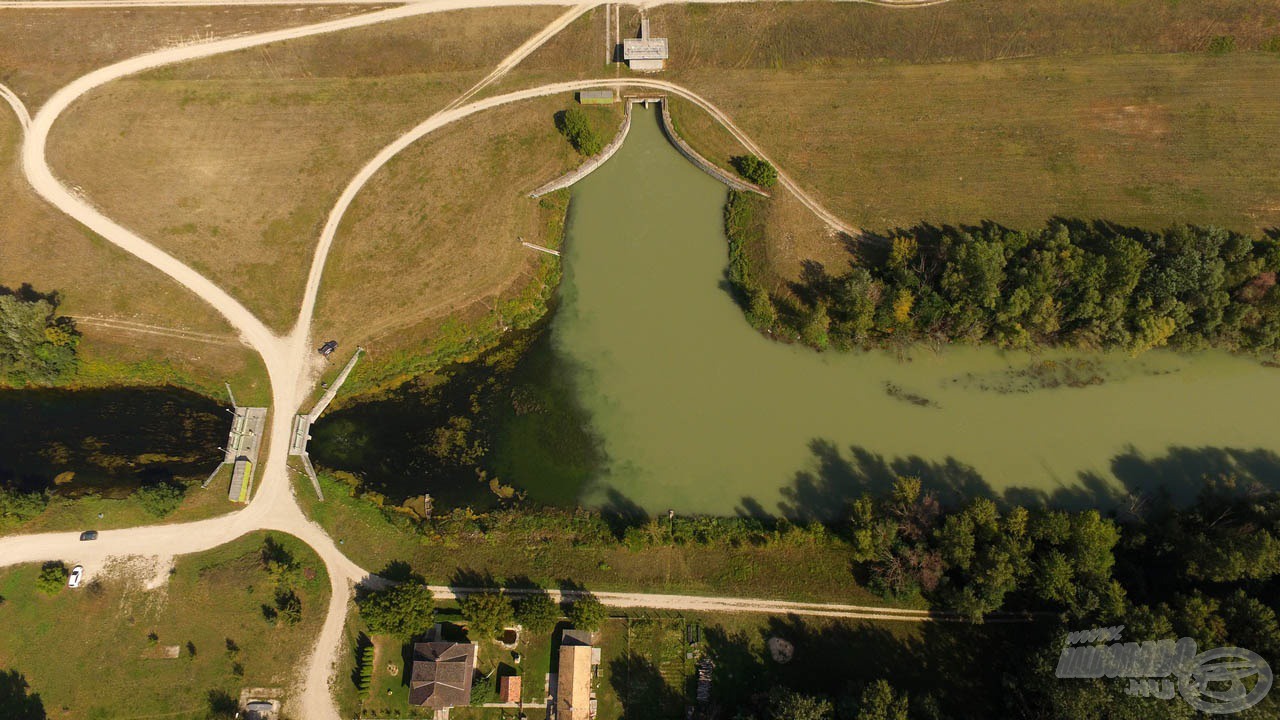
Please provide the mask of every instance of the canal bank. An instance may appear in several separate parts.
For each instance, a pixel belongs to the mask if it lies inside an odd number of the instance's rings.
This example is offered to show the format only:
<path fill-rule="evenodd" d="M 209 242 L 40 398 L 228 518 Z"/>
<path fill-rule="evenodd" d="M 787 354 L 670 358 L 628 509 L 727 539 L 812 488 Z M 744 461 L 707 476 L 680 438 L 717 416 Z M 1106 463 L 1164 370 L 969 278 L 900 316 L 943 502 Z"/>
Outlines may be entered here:
<path fill-rule="evenodd" d="M 404 423 L 425 428 L 408 443 L 424 450 L 403 462 L 414 495 L 430 484 L 451 485 L 435 478 L 431 457 L 480 457 L 485 477 L 539 502 L 716 514 L 778 514 L 796 517 L 833 517 L 851 496 L 886 487 L 895 475 L 914 475 L 947 499 L 985 495 L 1069 506 L 1114 506 L 1129 492 L 1192 494 L 1203 476 L 1226 473 L 1275 483 L 1279 445 L 1267 411 L 1253 400 L 1280 391 L 1280 371 L 1224 354 L 1151 353 L 1137 360 L 1118 355 L 1004 353 L 987 348 L 918 349 L 904 358 L 882 353 L 823 355 L 766 340 L 748 327 L 726 286 L 725 188 L 687 163 L 663 137 L 653 112 L 637 108 L 628 139 L 614 158 L 574 187 L 559 304 L 544 339 L 530 343 L 487 413 L 469 413 L 470 392 L 449 391 L 461 399 L 442 424 L 427 423 L 414 398 L 400 397 L 391 416 L 370 403 L 332 414 L 332 434 L 318 441 L 331 468 L 392 478 L 382 464 L 390 446 L 405 448 Z M 564 394 L 573 412 L 545 400 Z M 473 469 L 466 483 L 489 492 Z"/>

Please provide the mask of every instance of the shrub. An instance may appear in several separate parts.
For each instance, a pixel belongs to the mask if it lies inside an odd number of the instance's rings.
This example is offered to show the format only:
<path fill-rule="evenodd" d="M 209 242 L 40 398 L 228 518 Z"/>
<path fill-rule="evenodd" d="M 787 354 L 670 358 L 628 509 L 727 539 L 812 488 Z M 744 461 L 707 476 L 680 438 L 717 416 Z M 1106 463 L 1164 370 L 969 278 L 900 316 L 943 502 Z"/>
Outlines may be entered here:
<path fill-rule="evenodd" d="M 301 600 L 293 590 L 283 590 L 277 592 L 275 600 L 278 613 L 278 619 L 287 625 L 295 625 L 301 620 L 302 610 Z"/>
<path fill-rule="evenodd" d="M 434 624 L 434 602 L 430 590 L 423 584 L 405 583 L 380 592 L 365 593 L 356 599 L 362 617 L 372 632 L 408 638 L 424 633 Z"/>
<path fill-rule="evenodd" d="M 31 519 L 43 512 L 49 503 L 50 495 L 46 492 L 39 492 L 25 493 L 0 489 L 0 520 L 11 520 L 21 523 Z"/>
<path fill-rule="evenodd" d="M 61 380 L 76 370 L 79 335 L 70 319 L 56 314 L 57 296 L 42 296 L 26 286 L 16 294 L 0 294 L 0 376 L 15 384 L 21 385 L 30 383 L 47 384 Z"/>
<path fill-rule="evenodd" d="M 569 610 L 569 618 L 574 627 L 579 629 L 593 632 L 598 630 L 607 616 L 605 608 L 594 594 L 585 593 L 574 600 Z"/>
<path fill-rule="evenodd" d="M 135 491 L 134 495 L 138 500 L 141 507 L 149 514 L 156 517 L 163 517 L 173 512 L 180 505 L 185 494 L 185 487 L 170 483 L 161 482 L 156 484 L 142 486 Z"/>
<path fill-rule="evenodd" d="M 1224 55 L 1233 52 L 1236 48 L 1236 42 L 1234 36 L 1224 35 L 1222 36 L 1216 36 L 1210 40 L 1208 47 L 1208 52 L 1213 55 Z"/>
<path fill-rule="evenodd" d="M 581 108 L 572 107 L 567 110 L 556 114 L 556 127 L 569 141 L 576 150 L 583 156 L 590 157 L 602 151 L 604 144 L 602 139 L 592 126 L 586 114 Z"/>
<path fill-rule="evenodd" d="M 371 643 L 360 648 L 357 672 L 357 680 L 356 684 L 361 698 L 368 698 L 372 683 L 374 658 L 375 650 Z"/>
<path fill-rule="evenodd" d="M 769 188 L 776 184 L 778 177 L 776 169 L 768 162 L 754 155 L 743 155 L 731 158 L 731 163 L 741 176 L 751 182 L 763 188 Z"/>
<path fill-rule="evenodd" d="M 58 593 L 66 584 L 69 577 L 69 572 L 66 566 L 60 561 L 52 561 L 44 563 L 36 582 L 40 591 L 50 595 Z"/>

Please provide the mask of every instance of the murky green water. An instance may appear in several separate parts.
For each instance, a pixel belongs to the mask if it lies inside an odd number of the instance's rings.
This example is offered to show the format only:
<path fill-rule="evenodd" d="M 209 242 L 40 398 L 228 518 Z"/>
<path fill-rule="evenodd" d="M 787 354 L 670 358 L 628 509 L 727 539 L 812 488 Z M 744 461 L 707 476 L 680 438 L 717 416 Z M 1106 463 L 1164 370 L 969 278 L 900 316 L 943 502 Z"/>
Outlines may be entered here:
<path fill-rule="evenodd" d="M 177 388 L 113 388 L 88 390 L 33 389 L 0 391 L 0 486 L 28 491 L 46 489 L 72 495 L 89 489 L 107 496 L 126 494 L 141 484 L 175 479 L 203 479 L 221 462 L 222 453 L 217 447 L 225 443 L 231 419 L 214 400 Z"/>
<path fill-rule="evenodd" d="M 939 353 L 920 351 L 906 361 L 886 354 L 825 354 L 769 341 L 750 329 L 724 287 L 727 249 L 721 226 L 726 189 L 684 161 L 662 136 L 652 112 L 638 111 L 631 135 L 616 157 L 575 187 L 561 298 L 545 348 L 531 351 L 493 407 L 521 407 L 520 393 L 542 397 L 529 412 L 496 411 L 487 466 L 536 500 L 665 511 L 829 516 L 864 489 L 884 488 L 896 474 L 916 475 L 945 495 L 993 495 L 1072 506 L 1113 504 L 1124 489 L 1167 490 L 1181 499 L 1194 492 L 1202 476 L 1230 473 L 1280 486 L 1280 426 L 1272 408 L 1280 392 L 1280 370 L 1222 354 L 1187 356 L 1156 352 L 1143 357 L 1004 354 L 988 349 L 958 348 Z"/>

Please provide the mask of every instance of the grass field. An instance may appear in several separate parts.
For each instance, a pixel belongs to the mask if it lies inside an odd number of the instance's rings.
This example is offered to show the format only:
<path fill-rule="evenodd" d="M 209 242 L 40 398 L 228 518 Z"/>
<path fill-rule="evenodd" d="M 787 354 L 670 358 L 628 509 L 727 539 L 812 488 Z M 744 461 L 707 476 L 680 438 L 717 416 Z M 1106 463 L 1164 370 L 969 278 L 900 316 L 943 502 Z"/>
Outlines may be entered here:
<path fill-rule="evenodd" d="M 405 561 L 432 583 L 462 582 L 473 585 L 477 576 L 555 587 L 568 580 L 595 590 L 637 590 L 699 594 L 719 594 L 800 600 L 886 603 L 857 583 L 849 570 L 848 547 L 838 540 L 815 541 L 809 545 L 730 548 L 726 546 L 662 546 L 631 550 L 619 545 L 603 547 L 574 543 L 571 537 L 542 533 L 495 532 L 439 543 L 389 522 L 381 509 L 368 502 L 351 497 L 349 488 L 320 476 L 326 501 L 316 502 L 313 493 L 300 486 L 298 494 L 305 511 L 334 537 L 353 561 L 376 572 L 393 561 Z"/>
<path fill-rule="evenodd" d="M 671 38 L 671 57 L 661 77 L 684 84 L 717 104 L 800 184 L 848 223 L 876 232 L 919 223 L 970 223 L 988 220 L 1031 228 L 1058 214 L 1159 228 L 1183 220 L 1256 232 L 1280 225 L 1280 182 L 1272 171 L 1280 154 L 1271 139 L 1280 128 L 1280 112 L 1272 104 L 1280 61 L 1280 2 L 1214 0 L 1196 3 L 1027 0 L 1019 3 L 977 0 L 906 11 L 850 3 L 791 3 L 740 5 L 665 5 L 650 9 L 654 34 Z M 623 74 L 628 71 L 602 67 L 586 49 L 603 42 L 603 18 L 583 18 L 534 54 L 506 80 L 508 87 L 539 84 L 552 78 Z M 770 212 L 777 274 L 793 278 L 806 256 L 841 268 L 848 256 L 842 242 L 802 218 L 794 205 Z M 719 165 L 738 152 L 736 143 L 706 115 L 676 101 L 672 113 L 689 143 Z"/>
<path fill-rule="evenodd" d="M 574 102 L 570 96 L 537 99 L 499 108 L 441 129 L 402 152 L 370 181 L 347 213 L 329 258 L 316 313 L 316 334 L 366 346 L 370 353 L 361 376 L 399 350 L 413 349 L 436 336 L 439 323 L 448 316 L 471 316 L 492 309 L 499 298 L 512 297 L 533 281 L 545 256 L 521 245 L 519 240 L 557 247 L 565 208 L 553 200 L 530 199 L 527 192 L 583 162 L 554 127 L 554 114 Z M 623 118 L 620 105 L 588 108 L 592 122 L 610 137 Z"/>
<path fill-rule="evenodd" d="M 307 24 L 372 10 L 373 6 L 329 6 L 138 8 L 110 9 L 6 9 L 0 16 L 0 36 L 6 40 L 0 47 L 0 82 L 15 90 L 33 113 L 54 91 L 76 77 L 95 69 L 150 50 L 196 40 Z"/>
<path fill-rule="evenodd" d="M 561 11 L 550 7 L 463 11 L 418 17 L 340 33 L 290 41 L 167 68 L 111 84 L 73 106 L 54 130 L 50 143 L 52 164 L 60 175 L 79 185 L 104 211 L 181 258 L 233 294 L 274 328 L 285 329 L 294 321 L 315 242 L 330 208 L 349 179 L 379 149 L 472 85 L 513 48 Z"/>
<path fill-rule="evenodd" d="M 822 202 L 852 224 L 877 231 L 920 223 L 971 223 L 990 219 L 1017 227 L 1037 227 L 1051 216 L 1102 218 L 1123 224 L 1159 228 L 1178 222 L 1212 223 L 1251 233 L 1280 225 L 1280 179 L 1270 170 L 1280 159 L 1280 150 L 1270 141 L 1280 129 L 1280 110 L 1273 105 L 1280 55 L 1242 54 L 1222 58 L 1197 55 L 1140 55 L 954 64 L 778 72 L 736 71 L 702 75 L 690 83 L 705 90 L 802 185 L 812 189 Z M 746 100 L 767 95 L 789 98 L 785 110 Z"/>
<path fill-rule="evenodd" d="M 305 545 L 287 536 L 273 535 L 299 563 L 293 585 L 302 603 L 301 620 L 295 626 L 267 624 L 260 607 L 273 603 L 277 586 L 259 560 L 265 534 L 257 532 L 215 550 L 179 559 L 166 586 L 148 592 L 130 567 L 86 568 L 87 585 L 48 596 L 34 587 L 39 566 L 20 566 L 0 572 L 0 627 L 0 667 L 18 670 L 41 697 L 49 718 L 118 719 L 153 717 L 205 718 L 212 701 L 227 696 L 238 701 L 241 688 L 278 688 L 291 691 L 323 618 L 329 585 L 323 564 Z M 178 658 L 158 658 L 166 646 L 177 646 Z"/>
<path fill-rule="evenodd" d="M 231 328 L 208 305 L 164 275 L 68 219 L 36 197 L 19 173 L 19 127 L 11 112 L 0 113 L 0 219 L 0 286 L 15 289 L 27 283 L 40 293 L 60 293 L 60 312 L 78 318 L 77 327 L 84 336 L 80 346 L 81 368 L 70 383 L 82 386 L 125 384 L 174 384 L 210 394 L 223 394 L 222 381 L 230 381 L 246 402 L 263 402 L 270 395 L 265 372 L 256 356 L 236 338 Z M 184 333 L 199 333 L 199 341 Z M 95 319 L 113 321 L 107 325 Z"/>
<path fill-rule="evenodd" d="M 1052 215 L 1079 216 L 1154 227 L 1187 220 L 1254 232 L 1280 224 L 1280 183 L 1269 170 L 1280 156 L 1270 139 L 1280 128 L 1280 114 L 1271 103 L 1280 64 L 1280 36 L 1276 2 L 1174 4 L 1150 0 L 1121 4 L 1093 1 L 1067 4 L 1035 0 L 1023 3 L 970 2 L 904 12 L 854 5 L 806 4 L 755 7 L 667 6 L 653 10 L 654 29 L 674 37 L 669 75 L 709 97 L 796 179 L 846 221 L 875 231 L 922 222 L 955 223 L 991 219 L 1017 226 L 1038 226 Z M 721 140 L 701 140 L 705 125 L 682 117 L 693 142 L 719 146 Z M 1215 37 L 1231 37 L 1236 51 L 1219 56 L 1206 52 Z"/>
<path fill-rule="evenodd" d="M 22 524 L 0 524 L 0 535 L 95 529 L 102 530 L 165 523 L 191 522 L 235 511 L 244 507 L 227 500 L 227 490 L 231 472 L 228 466 L 223 468 L 207 488 L 201 488 L 198 482 L 189 484 L 181 505 L 166 517 L 158 518 L 145 511 L 135 497 L 113 498 L 91 495 L 73 497 L 55 496 L 41 514 Z"/>

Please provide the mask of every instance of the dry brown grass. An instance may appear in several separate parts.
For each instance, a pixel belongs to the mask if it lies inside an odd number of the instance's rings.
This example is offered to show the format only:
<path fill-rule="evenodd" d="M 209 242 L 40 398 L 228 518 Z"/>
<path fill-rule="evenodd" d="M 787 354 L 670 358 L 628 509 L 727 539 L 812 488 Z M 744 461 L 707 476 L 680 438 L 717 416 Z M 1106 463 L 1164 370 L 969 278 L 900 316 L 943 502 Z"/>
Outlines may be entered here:
<path fill-rule="evenodd" d="M 969 223 L 990 219 L 1017 226 L 1037 226 L 1053 215 L 1082 216 L 1151 227 L 1186 221 L 1255 231 L 1280 224 L 1280 186 L 1272 170 L 1280 156 L 1272 139 L 1280 128 L 1280 114 L 1272 103 L 1280 57 L 1257 51 L 1280 39 L 1280 1 L 1176 3 L 1142 0 L 1121 4 L 1097 0 L 1068 3 L 1032 0 L 1025 2 L 967 2 L 905 12 L 858 5 L 809 3 L 753 6 L 663 6 L 652 11 L 655 31 L 673 37 L 669 75 L 715 101 L 796 180 L 849 223 L 877 230 L 920 222 Z M 727 143 L 700 118 L 682 118 L 689 140 L 723 156 Z M 1213 36 L 1233 36 L 1237 53 L 1213 58 L 1204 52 Z"/>
<path fill-rule="evenodd" d="M 0 15 L 0 81 L 13 89 L 33 111 L 58 88 L 80 75 L 107 64 L 157 48 L 193 40 L 307 24 L 372 10 L 370 6 L 323 5 L 292 7 L 217 7 L 21 10 L 5 9 Z"/>
<path fill-rule="evenodd" d="M 1055 214 L 1158 228 L 1177 222 L 1212 224 L 1253 232 L 1280 224 L 1280 179 L 1275 172 L 1280 150 L 1273 140 L 1280 131 L 1280 108 L 1274 104 L 1280 60 L 1266 55 L 1243 54 L 1221 58 L 1181 55 L 1135 55 L 1059 60 L 1038 59 L 1002 62 L 777 72 L 733 71 L 690 77 L 690 83 L 710 96 L 793 177 L 849 223 L 876 230 L 920 223 L 973 223 L 988 219 L 1018 227 L 1038 226 Z M 785 106 L 758 100 L 763 97 L 786 98 Z"/>
<path fill-rule="evenodd" d="M 670 115 L 676 131 L 690 146 L 704 158 L 731 173 L 735 173 L 730 159 L 748 152 L 721 124 L 700 108 L 689 101 L 676 97 L 668 97 Z"/>
<path fill-rule="evenodd" d="M 753 3 L 749 5 L 663 5 L 650 10 L 653 32 L 672 38 L 668 73 L 707 68 L 777 70 L 798 70 L 850 63 L 909 64 L 1009 59 L 1036 56 L 1071 56 L 1204 51 L 1215 36 L 1232 35 L 1239 50 L 1257 50 L 1280 35 L 1280 0 L 1200 0 L 1196 2 L 1171 2 L 1167 0 L 1016 0 L 967 0 L 908 10 L 853 3 Z"/>
<path fill-rule="evenodd" d="M 119 382 L 172 383 L 210 392 L 220 391 L 222 380 L 229 380 L 249 398 L 267 396 L 265 374 L 249 349 L 238 342 L 232 329 L 209 306 L 163 274 L 83 228 L 37 198 L 21 177 L 18 165 L 18 124 L 10 112 L 0 114 L 0 245 L 0 285 L 13 289 L 27 283 L 40 292 L 58 292 L 62 297 L 61 313 L 79 317 L 105 318 L 182 331 L 191 331 L 218 337 L 221 342 L 202 342 L 143 332 L 107 328 L 91 322 L 77 323 L 84 336 L 81 345 L 82 370 L 75 382 L 94 386 Z"/>
<path fill-rule="evenodd" d="M 558 8 L 509 8 L 428 15 L 335 34 L 295 40 L 179 66 L 111 84 L 71 108 L 50 138 L 51 162 L 61 176 L 80 186 L 105 212 L 165 248 L 231 292 L 272 327 L 285 330 L 295 319 L 313 248 L 330 207 L 352 175 L 383 146 L 464 91 L 521 42 L 561 12 Z"/>
<path fill-rule="evenodd" d="M 550 221 L 539 201 L 527 197 L 527 192 L 583 162 L 554 128 L 553 115 L 573 102 L 572 96 L 542 98 L 505 106 L 442 128 L 398 155 L 371 180 L 348 212 L 331 251 L 317 310 L 317 332 L 368 346 L 375 355 L 423 342 L 441 318 L 490 306 L 496 297 L 517 292 L 530 278 L 539 254 L 519 244 L 518 238 L 544 245 L 559 240 L 546 237 Z M 616 128 L 621 119 L 621 105 L 588 108 L 599 128 Z"/>
<path fill-rule="evenodd" d="M 605 77 L 628 77 L 634 74 L 622 63 L 606 63 L 605 27 L 606 21 L 605 7 L 601 6 L 590 10 L 534 51 L 506 76 L 485 91 L 484 95 L 495 95 L 516 89 L 569 80 Z M 623 29 L 631 28 L 631 36 L 638 27 L 638 9 L 634 6 L 623 6 L 620 12 Z"/>

